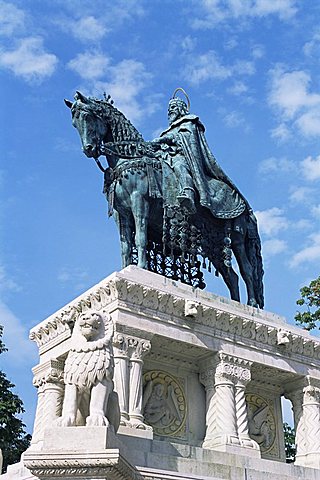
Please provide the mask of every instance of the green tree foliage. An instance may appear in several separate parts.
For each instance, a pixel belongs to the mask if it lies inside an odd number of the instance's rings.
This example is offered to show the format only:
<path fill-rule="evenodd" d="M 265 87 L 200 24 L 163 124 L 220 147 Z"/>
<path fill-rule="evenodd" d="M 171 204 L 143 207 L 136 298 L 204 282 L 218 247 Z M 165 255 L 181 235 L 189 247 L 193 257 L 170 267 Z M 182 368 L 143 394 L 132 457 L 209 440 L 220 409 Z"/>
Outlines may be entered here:
<path fill-rule="evenodd" d="M 300 306 L 306 307 L 306 311 L 302 312 L 298 312 L 295 317 L 296 322 L 301 325 L 307 330 L 320 329 L 320 275 L 318 278 L 310 282 L 309 286 L 305 286 L 299 290 L 302 298 L 298 299 L 296 303 Z"/>
<path fill-rule="evenodd" d="M 285 445 L 286 461 L 287 463 L 291 463 L 295 461 L 296 450 L 295 441 L 295 430 L 292 428 L 286 423 L 283 424 L 284 437 Z"/>
<path fill-rule="evenodd" d="M 8 465 L 18 462 L 22 453 L 27 449 L 30 443 L 31 436 L 25 432 L 25 426 L 19 417 L 24 411 L 23 404 L 20 398 L 12 392 L 13 384 L 9 381 L 4 373 L 0 370 L 0 446 L 3 456 L 3 471 L 4 473 Z M 0 354 L 7 350 L 1 339 L 3 328 L 4 327 L 0 326 Z"/>

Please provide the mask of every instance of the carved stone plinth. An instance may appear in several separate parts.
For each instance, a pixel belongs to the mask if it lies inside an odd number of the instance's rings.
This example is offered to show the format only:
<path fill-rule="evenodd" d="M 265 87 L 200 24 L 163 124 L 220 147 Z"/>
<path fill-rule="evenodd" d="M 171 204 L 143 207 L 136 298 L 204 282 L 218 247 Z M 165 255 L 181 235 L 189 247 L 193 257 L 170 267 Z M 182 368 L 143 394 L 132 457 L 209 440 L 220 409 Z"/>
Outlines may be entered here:
<path fill-rule="evenodd" d="M 24 455 L 24 464 L 34 476 L 41 480 L 44 479 L 49 480 L 59 478 L 65 480 L 80 480 L 92 478 L 98 479 L 123 480 L 142 480 L 141 476 L 135 467 L 130 464 L 124 457 L 126 450 L 115 434 L 106 427 L 58 427 L 45 430 L 45 438 L 43 446 L 40 451 L 29 448 Z"/>
<path fill-rule="evenodd" d="M 130 267 L 111 275 L 34 328 L 30 335 L 39 347 L 40 363 L 34 370 L 34 383 L 38 390 L 38 403 L 32 444 L 18 465 L 10 466 L 4 480 L 71 479 L 139 479 L 137 468 L 145 479 L 191 480 L 208 478 L 226 480 L 241 480 L 245 478 L 257 480 L 320 480 L 320 341 L 308 333 L 288 324 L 276 315 L 180 284 L 135 267 Z M 104 313 L 114 324 L 113 354 L 115 367 L 113 381 L 119 400 L 121 424 L 116 437 L 104 427 L 82 427 L 86 406 L 79 400 L 76 427 L 51 428 L 61 414 L 67 360 L 71 347 L 77 318 L 91 312 Z M 297 465 L 286 464 L 282 427 L 281 394 L 292 400 L 297 436 Z M 117 395 L 110 397 L 110 408 Z M 88 346 L 88 352 L 96 353 Z M 117 436 L 125 447 L 118 443 Z M 24 467 L 23 462 L 33 474 Z"/>

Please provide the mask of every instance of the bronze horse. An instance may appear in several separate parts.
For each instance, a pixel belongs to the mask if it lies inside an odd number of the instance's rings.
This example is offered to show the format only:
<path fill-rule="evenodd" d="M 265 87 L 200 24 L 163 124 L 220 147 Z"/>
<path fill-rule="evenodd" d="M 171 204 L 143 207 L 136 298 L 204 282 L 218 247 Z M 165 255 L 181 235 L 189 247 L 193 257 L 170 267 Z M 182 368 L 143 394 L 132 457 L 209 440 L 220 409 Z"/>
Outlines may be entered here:
<path fill-rule="evenodd" d="M 119 231 L 120 237 L 122 264 L 123 268 L 132 263 L 132 249 L 136 246 L 138 256 L 137 265 L 142 268 L 147 268 L 147 245 L 150 240 L 162 245 L 164 251 L 184 252 L 184 244 L 189 243 L 189 250 L 196 259 L 198 253 L 208 259 L 222 276 L 233 300 L 240 301 L 238 276 L 232 267 L 230 259 L 231 249 L 234 254 L 247 289 L 248 304 L 262 309 L 264 304 L 262 279 L 263 272 L 260 241 L 255 220 L 248 208 L 234 220 L 215 219 L 208 210 L 197 203 L 197 213 L 189 217 L 180 212 L 166 213 L 163 207 L 161 159 L 153 142 L 146 142 L 138 131 L 121 111 L 115 108 L 109 98 L 101 100 L 85 96 L 77 91 L 74 102 L 65 100 L 66 105 L 71 109 L 73 126 L 79 131 L 83 150 L 87 157 L 93 158 L 105 175 L 105 191 L 109 204 L 109 212 L 114 215 Z M 169 235 L 178 225 L 186 225 L 184 233 L 180 234 L 178 244 Z M 106 157 L 108 168 L 104 168 L 98 158 L 102 155 Z M 167 233 L 167 239 L 164 231 L 164 224 L 169 220 L 165 217 L 172 217 Z M 196 239 L 190 247 L 190 238 Z"/>

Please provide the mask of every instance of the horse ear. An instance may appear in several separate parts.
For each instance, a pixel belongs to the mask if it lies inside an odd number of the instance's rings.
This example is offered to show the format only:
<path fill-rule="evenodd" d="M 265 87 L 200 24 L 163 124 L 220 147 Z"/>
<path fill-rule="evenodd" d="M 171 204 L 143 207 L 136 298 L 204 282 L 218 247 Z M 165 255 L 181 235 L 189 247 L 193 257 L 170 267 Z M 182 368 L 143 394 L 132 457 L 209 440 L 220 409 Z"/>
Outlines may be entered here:
<path fill-rule="evenodd" d="M 76 90 L 75 97 L 76 99 L 80 99 L 83 103 L 88 103 L 88 101 L 87 97 L 84 96 L 81 92 L 77 91 Z"/>
<path fill-rule="evenodd" d="M 73 104 L 72 102 L 66 99 L 64 99 L 64 101 L 67 107 L 69 107 L 71 110 L 71 108 Z"/>

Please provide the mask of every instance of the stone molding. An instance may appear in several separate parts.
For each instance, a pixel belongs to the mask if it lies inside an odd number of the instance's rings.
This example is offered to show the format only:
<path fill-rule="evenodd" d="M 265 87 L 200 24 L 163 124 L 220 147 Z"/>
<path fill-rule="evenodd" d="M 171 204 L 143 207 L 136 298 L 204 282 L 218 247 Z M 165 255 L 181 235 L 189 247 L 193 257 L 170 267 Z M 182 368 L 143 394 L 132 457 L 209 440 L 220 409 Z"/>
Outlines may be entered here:
<path fill-rule="evenodd" d="M 210 331 L 206 330 L 207 334 L 225 338 L 226 332 L 236 340 L 261 348 L 272 353 L 277 352 L 286 357 L 301 355 L 311 359 L 320 360 L 320 341 L 285 330 L 285 343 L 282 339 L 284 330 L 279 326 L 274 326 L 261 323 L 255 318 L 250 319 L 248 315 L 243 316 L 223 310 L 207 304 L 208 300 L 197 297 L 196 308 L 192 311 L 193 315 L 188 315 L 190 308 L 190 299 L 135 282 L 127 279 L 121 274 L 116 274 L 113 278 L 105 280 L 97 285 L 44 322 L 31 330 L 30 337 L 40 347 L 45 345 L 61 335 L 70 335 L 74 317 L 89 309 L 101 310 L 107 306 L 110 311 L 113 302 L 117 301 L 117 306 L 123 309 L 135 307 L 141 314 L 166 319 L 176 318 L 175 323 L 190 328 L 190 324 L 201 329 L 210 326 Z"/>
<path fill-rule="evenodd" d="M 81 478 L 86 479 L 94 477 L 103 478 L 107 478 L 111 480 L 142 480 L 142 477 L 136 468 L 129 464 L 120 454 L 118 449 L 107 449 L 109 450 L 89 454 L 72 452 L 61 452 L 57 453 L 51 452 L 26 452 L 24 459 L 24 464 L 30 471 L 30 472 L 41 480 L 49 478 L 61 478 L 66 479 Z"/>

